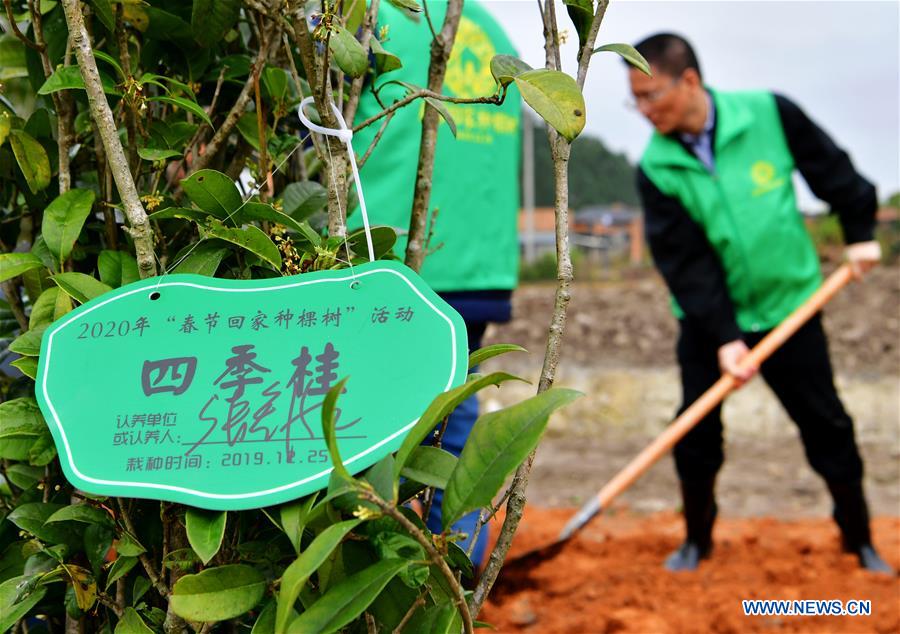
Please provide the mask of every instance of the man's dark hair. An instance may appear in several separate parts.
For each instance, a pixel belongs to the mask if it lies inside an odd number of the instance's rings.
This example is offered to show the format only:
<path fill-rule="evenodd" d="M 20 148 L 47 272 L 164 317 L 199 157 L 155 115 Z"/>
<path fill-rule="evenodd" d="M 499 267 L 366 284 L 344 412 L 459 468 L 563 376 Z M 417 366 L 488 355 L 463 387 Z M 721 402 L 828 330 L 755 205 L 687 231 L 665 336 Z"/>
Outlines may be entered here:
<path fill-rule="evenodd" d="M 662 72 L 673 77 L 680 77 L 684 71 L 690 68 L 694 69 L 702 79 L 699 63 L 692 47 L 686 39 L 673 33 L 659 33 L 646 38 L 634 47 L 648 62 Z"/>

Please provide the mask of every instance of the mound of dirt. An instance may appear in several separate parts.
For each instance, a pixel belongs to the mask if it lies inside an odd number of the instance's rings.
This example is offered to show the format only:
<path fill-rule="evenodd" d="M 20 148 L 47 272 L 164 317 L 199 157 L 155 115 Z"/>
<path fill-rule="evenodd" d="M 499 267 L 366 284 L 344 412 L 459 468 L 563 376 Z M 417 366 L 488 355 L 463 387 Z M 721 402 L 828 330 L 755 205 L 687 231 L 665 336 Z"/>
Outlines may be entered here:
<path fill-rule="evenodd" d="M 715 528 L 716 548 L 712 559 L 703 562 L 698 572 L 671 574 L 660 567 L 666 555 L 676 547 L 681 537 L 681 519 L 673 512 L 640 515 L 622 511 L 595 519 L 555 557 L 524 570 L 512 567 L 504 571 L 479 619 L 493 624 L 499 632 L 604 634 L 608 633 L 661 634 L 691 632 L 737 633 L 770 631 L 787 632 L 893 633 L 900 631 L 900 578 L 861 572 L 853 556 L 840 552 L 837 530 L 830 520 L 778 521 L 770 518 L 722 519 Z M 742 599 L 830 599 L 871 601 L 871 616 L 744 616 Z M 511 556 L 551 542 L 575 510 L 529 507 L 514 541 Z M 900 518 L 879 518 L 874 521 L 874 540 L 885 559 L 896 568 L 900 563 Z"/>
<path fill-rule="evenodd" d="M 675 363 L 674 350 L 677 324 L 669 309 L 668 293 L 660 277 L 650 269 L 631 272 L 628 279 L 609 282 L 576 282 L 572 287 L 562 359 L 564 363 L 580 365 L 625 365 L 631 367 L 669 366 Z M 900 266 L 875 268 L 862 283 L 854 283 L 840 293 L 825 309 L 825 327 L 829 337 L 835 368 L 838 373 L 866 373 L 897 374 L 900 370 Z M 488 332 L 485 343 L 516 343 L 528 349 L 534 358 L 542 358 L 554 302 L 554 284 L 523 285 L 513 295 L 513 322 L 494 326 Z"/>

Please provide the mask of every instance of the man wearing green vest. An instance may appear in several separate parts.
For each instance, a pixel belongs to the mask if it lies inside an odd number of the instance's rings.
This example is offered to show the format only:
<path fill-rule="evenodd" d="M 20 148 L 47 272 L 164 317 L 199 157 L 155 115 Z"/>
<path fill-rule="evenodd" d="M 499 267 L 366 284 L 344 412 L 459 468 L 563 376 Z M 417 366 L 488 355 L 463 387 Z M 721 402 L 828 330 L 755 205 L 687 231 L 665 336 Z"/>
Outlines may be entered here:
<path fill-rule="evenodd" d="M 421 275 L 466 321 L 470 351 L 479 348 L 488 322 L 507 322 L 511 315 L 511 293 L 517 284 L 518 266 L 517 216 L 519 205 L 520 129 L 521 103 L 517 92 L 512 87 L 503 105 L 444 103 L 456 126 L 455 134 L 443 119 L 439 127 L 429 208 L 433 211 L 430 229 L 431 237 Z M 396 227 L 405 233 L 409 225 L 419 152 L 424 101 L 419 100 L 396 111 L 361 172 L 369 214 L 375 223 Z M 442 94 L 465 98 L 490 97 L 497 89 L 489 67 L 493 55 L 516 53 L 502 28 L 480 4 L 466 1 L 448 66 Z M 385 49 L 402 60 L 403 67 L 376 77 L 373 85 L 385 106 L 406 95 L 405 86 L 389 82 L 397 80 L 420 86 L 427 84 L 432 34 L 426 19 L 412 19 L 383 1 L 379 12 L 378 29 L 386 29 Z M 440 445 L 458 456 L 478 415 L 478 399 L 472 396 L 451 414 Z M 366 151 L 378 131 L 380 122 L 354 134 L 354 147 L 359 156 Z M 382 107 L 368 89 L 360 102 L 357 123 L 381 111 Z M 470 513 L 453 527 L 468 536 L 462 543 L 463 549 L 470 547 L 479 512 Z M 441 491 L 437 491 L 427 522 L 432 531 L 441 531 Z M 472 551 L 472 561 L 479 567 L 486 553 L 488 529 L 482 531 Z M 443 21 L 446 3 L 429 2 L 430 22 L 440 25 Z M 406 249 L 406 237 L 402 234 L 395 250 L 401 260 Z"/>
<path fill-rule="evenodd" d="M 874 187 L 855 170 L 848 156 L 788 98 L 768 92 L 720 92 L 704 86 L 692 46 L 680 36 L 665 33 L 649 37 L 635 47 L 651 65 L 652 78 L 630 67 L 629 78 L 636 107 L 656 128 L 638 169 L 638 184 L 644 207 L 647 238 L 656 264 L 671 291 L 680 329 L 677 352 L 682 378 L 682 411 L 726 372 L 745 382 L 758 370 L 738 368 L 751 347 L 815 292 L 821 281 L 817 255 L 796 206 L 791 173 L 797 168 L 814 193 L 838 213 L 847 245 L 846 254 L 859 276 L 880 261 L 880 247 L 872 238 L 877 201 Z M 798 426 L 809 463 L 825 480 L 834 500 L 834 517 L 842 533 L 844 549 L 856 554 L 863 569 L 892 573 L 871 544 L 868 513 L 862 487 L 863 466 L 855 442 L 853 424 L 835 390 L 824 330 L 817 315 L 758 369 Z M 693 570 L 710 554 L 716 509 L 713 484 L 724 459 L 719 407 L 676 444 L 674 455 L 682 493 L 687 540 L 665 561 L 672 571 Z"/>

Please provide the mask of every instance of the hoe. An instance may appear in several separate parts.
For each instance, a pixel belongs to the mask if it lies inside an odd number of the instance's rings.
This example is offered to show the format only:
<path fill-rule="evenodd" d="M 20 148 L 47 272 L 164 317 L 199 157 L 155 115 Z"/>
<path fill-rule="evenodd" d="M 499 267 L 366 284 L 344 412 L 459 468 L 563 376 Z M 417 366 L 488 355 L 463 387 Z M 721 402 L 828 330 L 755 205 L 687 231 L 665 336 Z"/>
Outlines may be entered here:
<path fill-rule="evenodd" d="M 614 499 L 629 487 L 729 394 L 738 386 L 738 380 L 729 374 L 725 374 L 689 407 L 649 445 L 618 473 L 570 519 L 556 540 L 550 544 L 526 552 L 516 557 L 508 559 L 504 568 L 530 566 L 542 560 L 556 556 L 573 535 L 588 524 L 591 520 L 609 506 Z M 767 359 L 844 287 L 853 279 L 854 274 L 849 264 L 844 264 L 828 277 L 820 288 L 752 349 L 743 362 L 744 366 L 760 365 Z"/>

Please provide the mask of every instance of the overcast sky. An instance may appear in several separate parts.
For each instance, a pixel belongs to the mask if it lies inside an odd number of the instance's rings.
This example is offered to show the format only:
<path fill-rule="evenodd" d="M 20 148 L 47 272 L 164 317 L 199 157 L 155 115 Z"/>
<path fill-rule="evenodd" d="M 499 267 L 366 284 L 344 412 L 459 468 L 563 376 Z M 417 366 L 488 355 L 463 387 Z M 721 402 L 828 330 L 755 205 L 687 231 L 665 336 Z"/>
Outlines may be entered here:
<path fill-rule="evenodd" d="M 661 30 L 678 32 L 694 43 L 706 83 L 721 89 L 771 89 L 791 97 L 849 153 L 860 171 L 876 183 L 881 200 L 900 189 L 900 2 L 826 1 L 680 1 L 612 0 L 599 34 L 597 45 L 614 42 L 632 43 Z M 628 96 L 625 70 L 615 54 L 603 53 L 594 57 L 586 84 L 587 131 L 601 138 L 613 151 L 624 151 L 633 162 L 638 158 L 650 134 L 649 124 L 622 105 Z M 490 0 L 484 3 L 504 26 L 524 60 L 536 68 L 545 64 L 538 6 L 535 0 Z M 563 53 L 564 70 L 574 75 L 577 37 L 562 4 L 558 1 L 560 28 L 567 28 L 570 36 Z M 799 189 L 802 207 L 817 205 L 807 190 Z"/>

